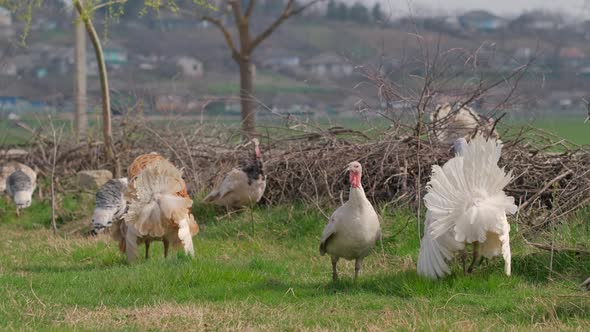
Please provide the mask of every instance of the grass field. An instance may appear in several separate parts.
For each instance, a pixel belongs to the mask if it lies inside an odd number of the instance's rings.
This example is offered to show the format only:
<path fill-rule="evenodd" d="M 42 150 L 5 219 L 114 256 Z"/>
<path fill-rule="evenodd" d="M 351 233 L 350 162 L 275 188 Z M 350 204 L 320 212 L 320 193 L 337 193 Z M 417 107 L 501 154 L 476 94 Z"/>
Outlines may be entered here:
<path fill-rule="evenodd" d="M 519 120 L 508 121 L 502 125 L 500 129 L 505 128 L 507 124 L 511 129 L 524 125 L 531 125 L 555 134 L 577 144 L 590 144 L 590 123 L 585 124 L 581 118 L 556 118 L 541 118 L 531 122 Z M 380 119 L 334 118 L 336 119 L 321 119 L 315 124 L 321 127 L 338 126 L 358 130 L 366 131 L 369 136 L 376 135 L 390 127 L 390 122 Z M 0 146 L 7 145 L 23 144 L 29 142 L 31 138 L 30 133 L 6 121 L 0 121 Z M 153 125 L 168 125 L 173 124 L 189 130 L 193 129 L 191 121 L 198 122 L 199 116 L 190 121 L 185 118 L 180 120 L 172 116 L 166 120 L 159 117 L 152 117 L 149 122 Z M 213 116 L 206 119 L 206 124 L 224 126 L 230 125 L 237 129 L 239 125 L 239 118 L 235 116 Z M 269 129 L 265 126 L 280 127 L 285 124 L 274 117 L 263 117 L 258 121 L 263 132 Z M 27 116 L 23 121 L 32 128 L 39 128 L 45 118 L 39 115 Z M 72 132 L 73 124 L 69 121 L 61 119 L 54 121 L 56 128 L 61 129 L 68 133 Z M 92 135 L 100 137 L 100 129 L 96 127 L 99 123 L 96 113 L 91 119 L 89 126 Z M 294 89 L 312 89 L 308 92 L 316 92 L 313 87 L 294 87 Z"/>
<path fill-rule="evenodd" d="M 51 210 L 49 201 L 36 199 L 33 205 L 18 219 L 11 205 L 0 198 L 0 330 L 364 330 L 590 330 L 590 292 L 581 290 L 578 285 L 590 275 L 590 256 L 559 252 L 554 255 L 526 244 L 519 229 L 512 223 L 513 275 L 507 278 L 503 273 L 503 262 L 499 260 L 486 261 L 470 276 L 465 277 L 456 262 L 453 276 L 440 281 L 425 280 L 416 275 L 415 268 L 419 245 L 415 215 L 409 211 L 380 209 L 384 241 L 366 261 L 358 283 L 352 281 L 354 266 L 349 262 L 340 262 L 341 281 L 332 284 L 329 258 L 319 256 L 318 243 L 326 218 L 316 207 L 303 205 L 255 208 L 252 220 L 248 211 L 223 218 L 224 213 L 195 201 L 194 211 L 202 230 L 195 238 L 196 257 L 192 259 L 176 252 L 164 260 L 161 244 L 152 245 L 152 258 L 129 265 L 107 235 L 94 238 L 85 237 L 94 205 L 92 193 L 70 193 L 60 199 L 58 218 L 59 232 L 55 236 L 50 230 Z M 555 231 L 555 243 L 562 247 L 590 248 L 590 211 L 583 211 Z M 589 128 L 578 120 L 546 121 L 535 124 L 581 144 L 590 144 Z M 549 243 L 552 234 L 540 234 L 527 240 L 540 243 Z M 10 131 L 4 135 L 15 142 L 26 138 L 12 135 L 14 128 L 4 127 Z"/>
<path fill-rule="evenodd" d="M 318 255 L 318 241 L 326 219 L 316 208 L 301 205 L 254 209 L 253 226 L 248 212 L 217 220 L 223 213 L 199 204 L 194 209 L 202 228 L 195 238 L 196 257 L 191 259 L 177 252 L 163 259 L 161 244 L 152 245 L 152 258 L 128 265 L 114 243 L 106 236 L 87 238 L 81 234 L 87 229 L 93 204 L 90 193 L 63 197 L 59 214 L 60 231 L 56 237 L 50 230 L 50 206 L 47 201 L 37 202 L 17 220 L 13 209 L 0 199 L 0 330 L 146 330 L 385 330 L 532 330 L 590 330 L 590 294 L 579 289 L 578 284 L 590 275 L 590 256 L 557 253 L 553 259 L 553 272 L 549 271 L 550 253 L 524 245 L 521 236 L 513 230 L 513 277 L 503 276 L 503 264 L 500 260 L 486 261 L 470 276 L 464 277 L 456 264 L 453 276 L 438 282 L 419 278 L 414 270 L 419 244 L 414 215 L 403 211 L 381 210 L 384 243 L 367 259 L 358 283 L 352 282 L 353 264 L 340 262 L 341 282 L 332 283 L 329 259 Z M 585 218 L 581 217 L 557 231 L 557 244 L 590 248 L 590 229 Z"/>
<path fill-rule="evenodd" d="M 534 122 L 535 126 L 556 134 L 559 136 L 578 144 L 590 144 L 590 123 L 584 123 L 582 119 L 542 119 Z"/>

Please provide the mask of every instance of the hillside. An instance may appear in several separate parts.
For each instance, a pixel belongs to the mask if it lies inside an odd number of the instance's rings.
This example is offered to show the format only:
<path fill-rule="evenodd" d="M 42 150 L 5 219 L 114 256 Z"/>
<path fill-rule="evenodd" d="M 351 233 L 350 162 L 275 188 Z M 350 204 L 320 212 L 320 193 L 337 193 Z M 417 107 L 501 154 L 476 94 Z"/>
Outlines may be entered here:
<path fill-rule="evenodd" d="M 529 73 L 519 85 L 523 103 L 530 108 L 557 108 L 564 98 L 575 107 L 580 107 L 579 98 L 590 85 L 590 64 L 585 55 L 590 53 L 586 35 L 580 32 L 583 26 L 569 26 L 561 33 L 546 33 L 507 26 L 499 31 L 483 31 L 456 28 L 442 18 L 401 18 L 397 21 L 380 24 L 363 24 L 311 15 L 290 20 L 257 49 L 253 56 L 256 67 L 256 98 L 269 107 L 287 108 L 296 105 L 321 111 L 329 109 L 350 110 L 358 98 L 364 98 L 376 106 L 376 90 L 359 83 L 364 82 L 362 66 L 380 69 L 388 78 L 409 89 L 420 88 L 416 78 L 424 75 L 425 64 L 437 59 L 438 65 L 450 68 L 445 74 L 456 79 L 440 89 L 444 92 L 457 90 L 473 79 L 496 80 L 532 60 Z M 144 99 L 153 111 L 158 98 L 181 100 L 185 110 L 192 111 L 188 105 L 215 99 L 231 104 L 238 91 L 237 67 L 233 61 L 220 32 L 215 27 L 165 13 L 160 16 L 152 14 L 143 16 L 128 14 L 119 21 L 98 27 L 105 37 L 104 48 L 125 59 L 122 63 L 108 64 L 113 88 L 120 93 Z M 63 22 L 49 28 L 38 27 L 29 33 L 26 47 L 11 48 L 3 57 L 8 64 L 15 63 L 17 80 L 12 76 L 0 75 L 1 96 L 34 98 L 68 109 L 72 99 L 73 43 L 72 28 Z M 99 96 L 93 52 L 88 49 L 90 95 Z M 258 33 L 271 22 L 272 17 L 261 13 L 253 24 L 253 32 Z M 187 60 L 202 69 L 194 73 L 179 64 Z M 59 15 L 54 14 L 45 20 L 50 23 L 58 20 Z"/>

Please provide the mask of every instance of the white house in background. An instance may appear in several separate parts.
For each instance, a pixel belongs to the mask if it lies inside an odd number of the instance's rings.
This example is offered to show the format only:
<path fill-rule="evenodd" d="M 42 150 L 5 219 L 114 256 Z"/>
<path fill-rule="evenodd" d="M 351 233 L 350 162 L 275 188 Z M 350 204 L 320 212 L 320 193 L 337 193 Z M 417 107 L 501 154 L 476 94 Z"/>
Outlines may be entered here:
<path fill-rule="evenodd" d="M 276 55 L 265 58 L 261 62 L 262 66 L 269 68 L 278 68 L 276 69 L 285 68 L 296 68 L 300 66 L 301 62 L 300 58 L 295 55 Z"/>
<path fill-rule="evenodd" d="M 1 61 L 0 59 L 0 76 L 17 76 L 18 70 L 16 63 L 15 63 L 11 61 Z"/>
<path fill-rule="evenodd" d="M 11 37 L 14 35 L 14 31 L 11 13 L 6 8 L 2 7 L 0 7 L 0 37 L 5 38 Z"/>
<path fill-rule="evenodd" d="M 520 60 L 530 60 L 533 55 L 533 49 L 529 47 L 518 47 L 515 52 L 514 55 L 514 57 Z"/>
<path fill-rule="evenodd" d="M 334 54 L 321 54 L 310 59 L 304 63 L 305 69 L 312 75 L 318 77 L 323 77 L 328 76 L 334 78 L 350 77 L 354 72 L 354 66 L 342 57 Z"/>
<path fill-rule="evenodd" d="M 185 56 L 177 57 L 176 64 L 180 69 L 184 76 L 196 78 L 204 76 L 204 67 L 202 62 L 192 57 Z"/>

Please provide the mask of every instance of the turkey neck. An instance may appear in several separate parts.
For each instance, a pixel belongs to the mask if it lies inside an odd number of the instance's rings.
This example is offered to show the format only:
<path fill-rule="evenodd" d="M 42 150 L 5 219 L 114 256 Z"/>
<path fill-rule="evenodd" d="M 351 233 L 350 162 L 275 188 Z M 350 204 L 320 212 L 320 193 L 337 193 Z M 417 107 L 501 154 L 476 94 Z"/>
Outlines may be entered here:
<path fill-rule="evenodd" d="M 349 173 L 349 177 L 351 185 L 349 197 L 349 201 L 356 202 L 360 203 L 365 201 L 366 199 L 364 191 L 361 184 L 361 174 L 352 171 Z"/>
<path fill-rule="evenodd" d="M 253 181 L 260 180 L 258 179 L 264 178 L 264 174 L 262 162 L 260 159 L 257 158 L 254 160 L 248 165 L 242 168 L 242 171 L 245 172 L 248 178 L 248 184 L 251 185 Z"/>

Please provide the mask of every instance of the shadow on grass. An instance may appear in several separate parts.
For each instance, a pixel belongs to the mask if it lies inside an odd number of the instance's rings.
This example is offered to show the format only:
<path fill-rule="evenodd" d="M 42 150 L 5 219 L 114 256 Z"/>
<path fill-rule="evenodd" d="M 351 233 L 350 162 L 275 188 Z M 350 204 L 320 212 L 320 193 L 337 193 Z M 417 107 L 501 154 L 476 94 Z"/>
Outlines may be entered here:
<path fill-rule="evenodd" d="M 553 258 L 553 263 L 551 267 L 551 256 L 550 252 L 539 252 L 526 255 L 513 257 L 512 262 L 512 267 L 513 275 L 519 276 L 530 283 L 541 284 L 550 282 L 551 277 L 556 277 L 561 278 L 568 275 L 590 275 L 590 255 L 578 255 L 574 253 L 564 252 L 555 252 Z"/>

